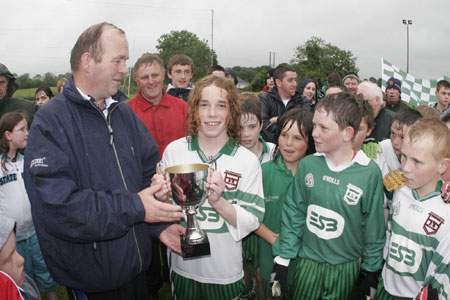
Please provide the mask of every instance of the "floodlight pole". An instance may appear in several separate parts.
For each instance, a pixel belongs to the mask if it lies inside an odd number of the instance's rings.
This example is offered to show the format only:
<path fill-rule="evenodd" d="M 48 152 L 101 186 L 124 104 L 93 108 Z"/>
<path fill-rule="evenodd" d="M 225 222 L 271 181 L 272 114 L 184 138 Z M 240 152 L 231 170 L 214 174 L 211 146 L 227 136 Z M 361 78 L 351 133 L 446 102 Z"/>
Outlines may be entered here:
<path fill-rule="evenodd" d="M 403 24 L 406 25 L 407 29 L 407 73 L 409 73 L 409 26 L 412 25 L 412 20 L 403 19 Z"/>
<path fill-rule="evenodd" d="M 211 15 L 212 13 L 211 18 L 211 65 L 212 67 L 214 63 L 213 62 L 214 51 L 213 44 L 213 35 L 214 19 L 214 11 L 215 10 L 211 9 Z"/>

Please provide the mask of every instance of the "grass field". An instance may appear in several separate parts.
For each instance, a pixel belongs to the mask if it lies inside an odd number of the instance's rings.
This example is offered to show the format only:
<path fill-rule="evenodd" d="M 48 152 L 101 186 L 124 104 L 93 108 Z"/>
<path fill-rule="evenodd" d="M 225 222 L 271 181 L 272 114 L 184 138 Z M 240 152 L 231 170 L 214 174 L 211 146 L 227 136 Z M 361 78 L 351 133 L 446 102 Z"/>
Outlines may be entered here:
<path fill-rule="evenodd" d="M 33 101 L 35 100 L 35 96 L 36 88 L 32 88 L 28 89 L 18 89 L 13 95 L 13 97 L 20 98 L 22 98 Z M 51 87 L 52 91 L 54 95 L 57 95 L 57 92 L 56 87 Z M 132 98 L 136 97 L 136 94 L 130 94 L 129 97 L 129 99 L 134 99 Z"/>

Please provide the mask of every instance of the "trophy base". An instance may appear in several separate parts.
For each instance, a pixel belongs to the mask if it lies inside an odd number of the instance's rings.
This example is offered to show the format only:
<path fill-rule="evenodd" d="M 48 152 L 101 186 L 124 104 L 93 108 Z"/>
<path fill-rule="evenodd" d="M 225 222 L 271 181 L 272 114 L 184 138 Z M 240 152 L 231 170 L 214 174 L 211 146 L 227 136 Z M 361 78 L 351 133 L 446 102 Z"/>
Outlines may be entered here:
<path fill-rule="evenodd" d="M 189 258 L 202 256 L 209 255 L 210 253 L 210 245 L 208 240 L 206 239 L 203 241 L 199 242 L 195 244 L 188 244 L 183 237 L 184 236 L 180 236 L 181 243 L 182 257 L 185 258 Z"/>

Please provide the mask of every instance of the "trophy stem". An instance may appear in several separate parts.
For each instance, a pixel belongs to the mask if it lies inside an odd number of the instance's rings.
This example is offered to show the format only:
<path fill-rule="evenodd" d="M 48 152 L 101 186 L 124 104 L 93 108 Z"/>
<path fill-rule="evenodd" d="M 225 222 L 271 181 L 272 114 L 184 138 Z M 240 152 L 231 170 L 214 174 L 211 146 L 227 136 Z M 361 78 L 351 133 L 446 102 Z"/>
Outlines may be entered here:
<path fill-rule="evenodd" d="M 187 221 L 186 228 L 185 240 L 190 242 L 191 243 L 201 242 L 207 238 L 206 234 L 201 230 L 196 219 L 196 211 L 194 207 L 188 207 L 186 210 Z"/>

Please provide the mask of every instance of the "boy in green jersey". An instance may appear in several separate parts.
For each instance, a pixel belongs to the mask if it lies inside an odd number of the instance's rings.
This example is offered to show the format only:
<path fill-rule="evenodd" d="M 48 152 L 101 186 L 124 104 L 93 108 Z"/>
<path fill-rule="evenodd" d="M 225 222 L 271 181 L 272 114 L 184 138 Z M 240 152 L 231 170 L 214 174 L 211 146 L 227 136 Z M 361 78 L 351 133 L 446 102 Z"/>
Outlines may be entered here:
<path fill-rule="evenodd" d="M 280 233 L 281 225 L 281 213 L 287 190 L 297 170 L 298 164 L 304 156 L 311 154 L 315 152 L 314 141 L 312 137 L 312 131 L 313 127 L 312 122 L 313 114 L 305 109 L 299 108 L 294 108 L 285 113 L 277 122 L 277 132 L 276 137 L 277 145 L 274 159 L 262 165 L 263 175 L 263 183 L 266 209 L 263 221 L 255 233 L 260 236 L 258 248 L 258 259 L 263 288 L 265 296 L 270 296 L 269 284 L 274 257 L 272 253 L 272 246 Z M 287 283 L 290 290 L 293 283 L 296 265 L 292 260 L 289 265 L 289 276 Z"/>
<path fill-rule="evenodd" d="M 363 278 L 358 295 L 369 295 L 371 288 L 375 291 L 377 275 L 382 266 L 385 237 L 385 227 L 383 209 L 383 193 L 381 172 L 377 165 L 361 151 L 355 152 L 352 148 L 352 142 L 361 122 L 361 104 L 350 93 L 340 93 L 327 96 L 317 104 L 313 119 L 313 136 L 317 153 L 302 159 L 287 194 L 282 213 L 280 235 L 274 244 L 273 251 L 275 256 L 273 272 L 274 282 L 280 281 L 282 294 L 286 280 L 287 268 L 290 259 L 299 258 L 294 282 L 294 299 L 348 299 L 359 272 Z M 277 284 L 273 284 L 272 292 L 277 293 Z"/>

